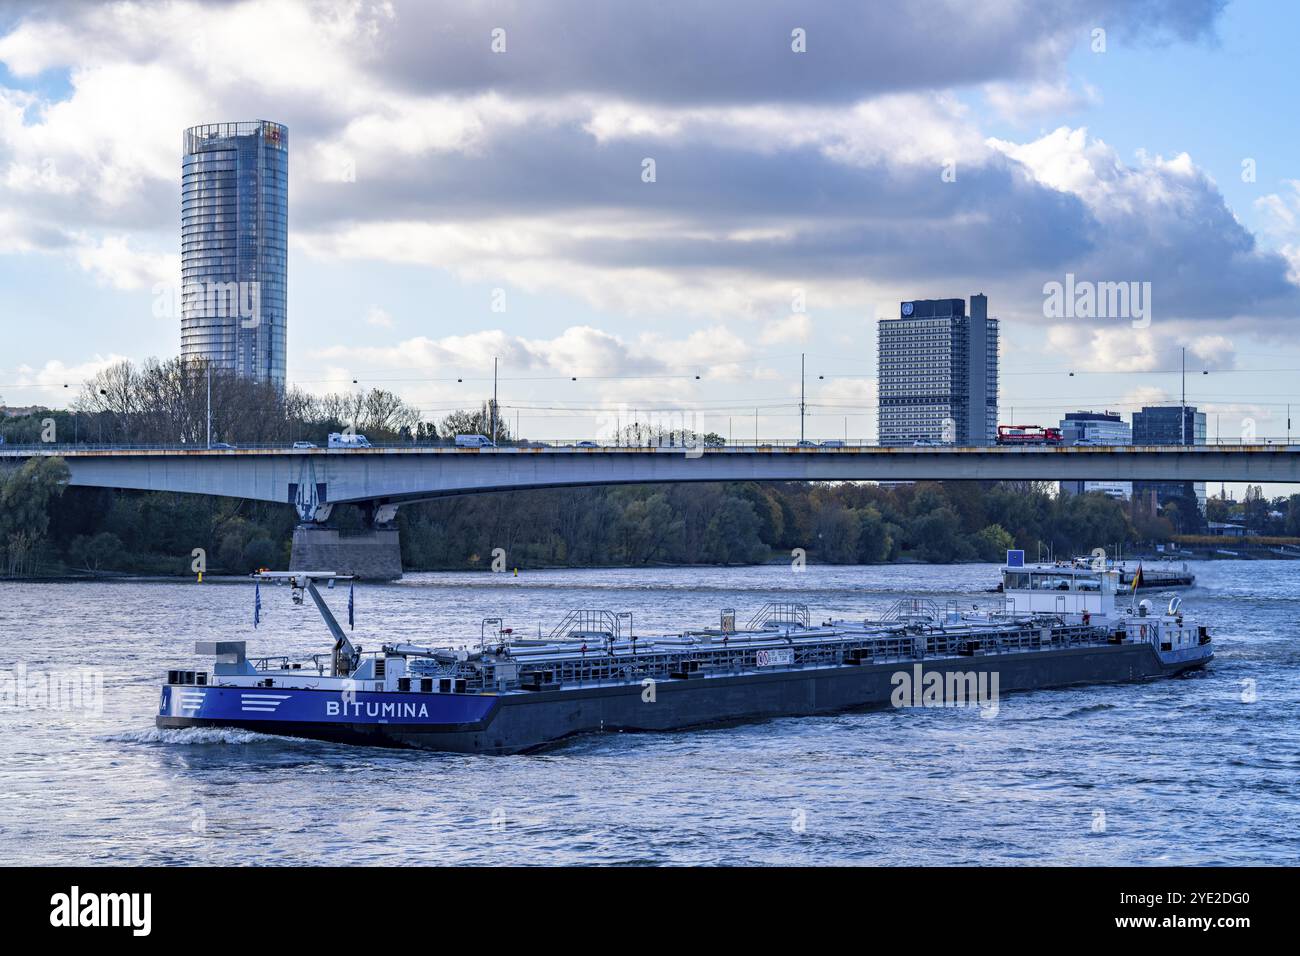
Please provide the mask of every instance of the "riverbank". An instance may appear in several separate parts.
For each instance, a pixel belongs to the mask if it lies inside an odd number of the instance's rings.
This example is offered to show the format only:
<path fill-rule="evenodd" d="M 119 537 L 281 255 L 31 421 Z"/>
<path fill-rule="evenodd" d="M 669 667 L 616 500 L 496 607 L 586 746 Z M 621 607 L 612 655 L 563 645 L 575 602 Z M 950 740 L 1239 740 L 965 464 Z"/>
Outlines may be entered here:
<path fill-rule="evenodd" d="M 507 568 L 496 573 L 485 567 L 403 567 L 404 574 L 462 575 L 473 578 L 493 573 L 511 577 L 532 573 L 574 571 L 611 572 L 634 571 L 696 571 L 795 566 L 792 559 L 774 557 L 766 561 L 750 563 L 715 563 L 681 564 L 666 563 L 577 565 L 543 564 Z M 194 573 L 169 574 L 153 572 L 112 571 L 86 572 L 61 571 L 56 573 L 21 576 L 0 575 L 0 583 L 184 583 L 247 583 L 250 575 L 221 572 L 204 575 L 201 582 Z M 1215 562 L 1238 561 L 1300 561 L 1300 554 L 1278 554 L 1268 549 L 1256 548 L 1237 551 L 1158 552 L 1154 550 L 1125 552 L 1120 560 L 1126 566 L 1136 566 L 1139 562 L 1152 565 L 1193 561 Z M 903 557 L 893 561 L 856 565 L 862 567 L 964 567 L 991 563 L 978 560 L 942 562 L 926 562 L 913 558 Z M 832 568 L 846 565 L 818 561 L 815 555 L 807 555 L 804 561 L 804 568 Z M 1027 555 L 1029 561 L 1037 560 L 1033 555 Z"/>

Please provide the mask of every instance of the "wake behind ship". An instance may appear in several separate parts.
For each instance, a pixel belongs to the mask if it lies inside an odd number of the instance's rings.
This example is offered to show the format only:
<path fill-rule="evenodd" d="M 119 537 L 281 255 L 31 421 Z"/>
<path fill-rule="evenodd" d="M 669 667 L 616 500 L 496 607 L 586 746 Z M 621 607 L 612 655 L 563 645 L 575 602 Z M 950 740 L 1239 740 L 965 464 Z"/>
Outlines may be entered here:
<path fill-rule="evenodd" d="M 860 708 L 969 704 L 995 708 L 1000 693 L 1096 683 L 1112 683 L 1172 676 L 1207 664 L 1214 656 L 1208 630 L 1185 616 L 1176 597 L 1162 614 L 1122 589 L 1118 571 L 1081 561 L 1025 567 L 1020 552 L 1011 552 L 1003 572 L 1003 595 L 989 611 L 963 611 L 924 600 L 902 600 L 878 620 L 813 620 L 805 604 L 768 604 L 740 629 L 733 609 L 722 610 L 718 625 L 671 635 L 635 635 L 629 615 L 600 610 L 574 610 L 543 640 L 520 639 L 497 618 L 484 620 L 477 647 L 440 647 L 394 642 L 368 653 L 352 643 L 315 586 L 347 577 L 330 572 L 267 572 L 254 577 L 290 585 L 295 602 L 311 596 L 335 640 L 332 652 L 296 662 L 286 658 L 248 659 L 244 641 L 199 642 L 195 652 L 217 657 L 211 670 L 172 670 L 162 691 L 156 723 L 159 728 L 220 727 L 349 743 L 494 754 L 527 752 L 585 732 L 673 730 L 740 720 L 816 715 Z"/>

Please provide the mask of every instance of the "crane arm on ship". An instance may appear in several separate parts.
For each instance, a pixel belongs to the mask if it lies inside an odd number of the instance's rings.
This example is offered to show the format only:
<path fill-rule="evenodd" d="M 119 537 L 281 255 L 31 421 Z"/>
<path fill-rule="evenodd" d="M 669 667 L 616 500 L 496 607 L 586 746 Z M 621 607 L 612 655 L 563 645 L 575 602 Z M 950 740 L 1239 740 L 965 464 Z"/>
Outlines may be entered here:
<path fill-rule="evenodd" d="M 336 580 L 351 581 L 354 577 L 333 572 L 315 572 L 303 571 L 275 572 L 265 571 L 253 575 L 257 580 L 278 581 L 288 581 L 293 589 L 293 601 L 301 605 L 304 592 L 310 595 L 324 622 L 335 640 L 332 656 L 331 677 L 348 677 L 355 668 L 359 654 L 315 585 L 315 581 L 328 581 L 331 588 Z"/>

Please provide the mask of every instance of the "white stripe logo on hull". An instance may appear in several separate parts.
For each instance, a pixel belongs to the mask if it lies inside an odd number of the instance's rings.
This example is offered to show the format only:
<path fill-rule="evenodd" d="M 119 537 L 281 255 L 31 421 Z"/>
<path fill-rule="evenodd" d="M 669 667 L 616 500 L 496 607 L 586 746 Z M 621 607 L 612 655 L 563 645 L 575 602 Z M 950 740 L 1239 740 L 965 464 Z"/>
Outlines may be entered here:
<path fill-rule="evenodd" d="M 274 713 L 283 701 L 288 699 L 292 695 L 282 694 L 261 694 L 243 693 L 241 697 L 241 711 L 248 712 Z"/>

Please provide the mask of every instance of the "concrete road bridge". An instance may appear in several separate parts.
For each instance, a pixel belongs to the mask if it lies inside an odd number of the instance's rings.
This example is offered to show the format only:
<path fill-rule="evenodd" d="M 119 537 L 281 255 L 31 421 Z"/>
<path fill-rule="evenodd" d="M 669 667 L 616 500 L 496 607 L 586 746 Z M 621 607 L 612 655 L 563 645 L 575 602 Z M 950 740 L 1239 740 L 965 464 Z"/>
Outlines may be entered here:
<path fill-rule="evenodd" d="M 345 449 L 271 447 L 207 448 L 182 447 L 0 446 L 0 463 L 54 455 L 67 461 L 73 486 L 216 495 L 290 504 L 297 508 L 301 524 L 295 535 L 295 567 L 324 566 L 376 576 L 401 575 L 393 520 L 400 505 L 450 495 L 574 486 L 704 481 L 1083 480 L 1223 481 L 1261 483 L 1300 483 L 1300 445 L 925 447 L 747 445 L 664 447 L 523 445 L 490 449 L 407 444 Z M 333 508 L 342 502 L 362 505 L 374 529 L 363 536 L 342 536 L 326 526 Z"/>

